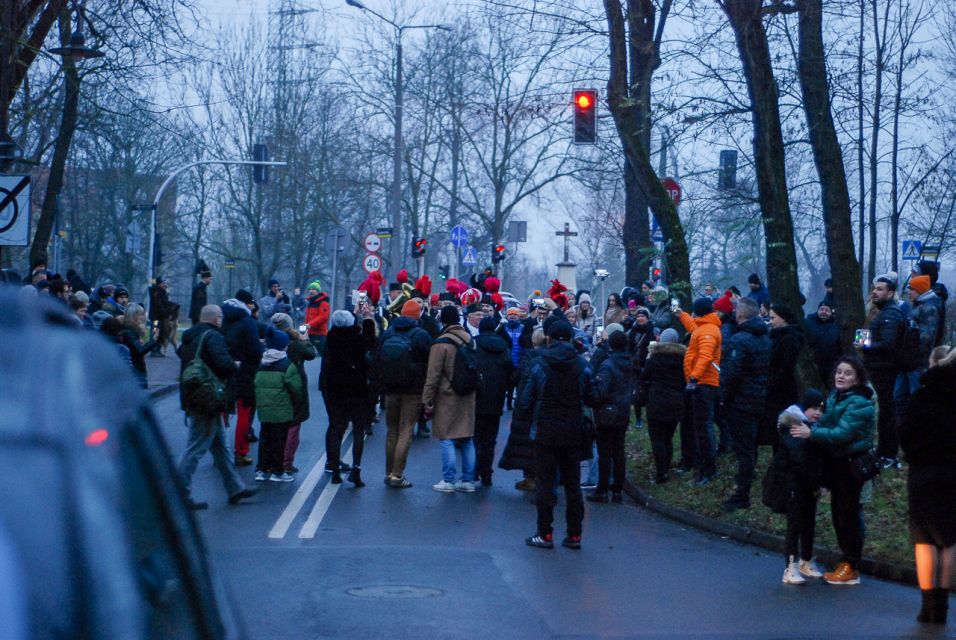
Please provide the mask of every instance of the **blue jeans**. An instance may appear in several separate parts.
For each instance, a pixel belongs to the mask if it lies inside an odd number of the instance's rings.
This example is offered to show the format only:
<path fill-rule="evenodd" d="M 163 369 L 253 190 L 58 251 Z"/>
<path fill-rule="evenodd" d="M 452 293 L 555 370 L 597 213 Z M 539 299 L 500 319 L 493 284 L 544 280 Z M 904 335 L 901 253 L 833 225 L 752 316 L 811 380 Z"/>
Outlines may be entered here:
<path fill-rule="evenodd" d="M 596 442 L 592 446 L 592 456 L 588 462 L 588 472 L 585 484 L 590 485 L 597 485 L 599 477 L 599 457 Z"/>
<path fill-rule="evenodd" d="M 465 482 L 473 482 L 476 462 L 476 455 L 473 438 L 446 439 L 441 440 L 442 468 L 443 481 L 452 483 L 456 482 L 456 442 L 460 443 L 462 455 L 462 475 L 461 480 Z"/>
<path fill-rule="evenodd" d="M 179 465 L 179 471 L 188 496 L 191 496 L 191 480 L 200 460 L 207 451 L 212 453 L 214 463 L 221 476 L 228 495 L 232 497 L 244 489 L 243 483 L 235 469 L 226 441 L 222 420 L 219 414 L 208 414 L 204 415 L 188 416 L 189 432 L 188 442 Z"/>
<path fill-rule="evenodd" d="M 925 370 L 920 368 L 911 372 L 905 373 L 899 373 L 896 378 L 893 395 L 896 409 L 898 424 L 901 424 L 911 397 L 920 386 L 920 377 Z"/>

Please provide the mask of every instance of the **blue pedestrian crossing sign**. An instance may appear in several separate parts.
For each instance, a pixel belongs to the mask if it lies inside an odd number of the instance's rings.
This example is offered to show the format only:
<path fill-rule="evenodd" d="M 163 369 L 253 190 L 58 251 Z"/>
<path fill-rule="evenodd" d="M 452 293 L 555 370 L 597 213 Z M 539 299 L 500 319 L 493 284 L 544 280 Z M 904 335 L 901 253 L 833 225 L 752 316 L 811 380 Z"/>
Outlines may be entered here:
<path fill-rule="evenodd" d="M 468 244 L 469 235 L 467 231 L 463 226 L 458 225 L 453 227 L 450 233 L 450 242 L 457 250 Z"/>
<path fill-rule="evenodd" d="M 902 260 L 916 261 L 920 259 L 920 255 L 922 251 L 922 242 L 918 240 L 903 240 L 902 247 Z"/>
<path fill-rule="evenodd" d="M 470 246 L 466 248 L 466 249 L 462 259 L 462 264 L 470 266 L 477 264 L 477 253 L 474 247 Z"/>

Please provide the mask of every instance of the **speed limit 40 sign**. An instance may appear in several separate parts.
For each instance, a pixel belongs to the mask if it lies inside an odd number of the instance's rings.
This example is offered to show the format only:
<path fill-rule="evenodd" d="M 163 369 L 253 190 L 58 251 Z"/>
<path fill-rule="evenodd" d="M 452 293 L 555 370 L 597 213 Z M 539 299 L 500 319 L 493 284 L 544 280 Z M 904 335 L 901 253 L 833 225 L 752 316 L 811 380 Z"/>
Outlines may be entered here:
<path fill-rule="evenodd" d="M 363 266 L 366 271 L 370 274 L 381 269 L 381 258 L 377 255 L 371 253 L 366 255 L 363 261 Z"/>

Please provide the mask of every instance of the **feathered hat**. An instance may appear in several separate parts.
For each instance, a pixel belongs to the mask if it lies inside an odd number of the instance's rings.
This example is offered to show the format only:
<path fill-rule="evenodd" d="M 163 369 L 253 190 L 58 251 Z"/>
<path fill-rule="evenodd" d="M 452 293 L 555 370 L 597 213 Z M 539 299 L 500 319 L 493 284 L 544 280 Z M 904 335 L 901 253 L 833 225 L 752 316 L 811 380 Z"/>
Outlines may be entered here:
<path fill-rule="evenodd" d="M 487 293 L 492 294 L 499 293 L 501 285 L 501 281 L 497 277 L 493 276 L 489 276 L 484 279 L 484 289 Z"/>
<path fill-rule="evenodd" d="M 446 291 L 455 295 L 459 296 L 463 293 L 469 288 L 467 284 L 459 280 L 453 278 L 446 281 Z"/>
<path fill-rule="evenodd" d="M 425 299 L 431 295 L 432 287 L 432 283 L 430 279 L 427 275 L 422 275 L 415 283 L 415 289 L 420 292 Z"/>
<path fill-rule="evenodd" d="M 381 286 L 386 280 L 379 271 L 374 271 L 356 288 L 360 291 L 365 291 L 373 306 L 378 304 L 381 296 Z"/>

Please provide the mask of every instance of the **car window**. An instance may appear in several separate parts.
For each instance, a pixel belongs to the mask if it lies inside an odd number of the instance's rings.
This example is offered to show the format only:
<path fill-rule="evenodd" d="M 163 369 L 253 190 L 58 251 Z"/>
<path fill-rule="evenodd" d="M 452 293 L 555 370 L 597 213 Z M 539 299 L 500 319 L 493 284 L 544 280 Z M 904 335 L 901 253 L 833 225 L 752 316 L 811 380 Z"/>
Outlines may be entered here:
<path fill-rule="evenodd" d="M 145 622 L 151 638 L 197 638 L 202 636 L 198 604 L 193 597 L 194 588 L 188 566 L 189 560 L 183 557 L 178 533 L 176 527 L 164 505 L 156 478 L 151 473 L 152 467 L 142 444 L 135 436 L 135 429 L 123 429 L 120 460 L 122 481 L 126 505 L 125 513 L 129 527 L 141 598 L 145 611 Z"/>

